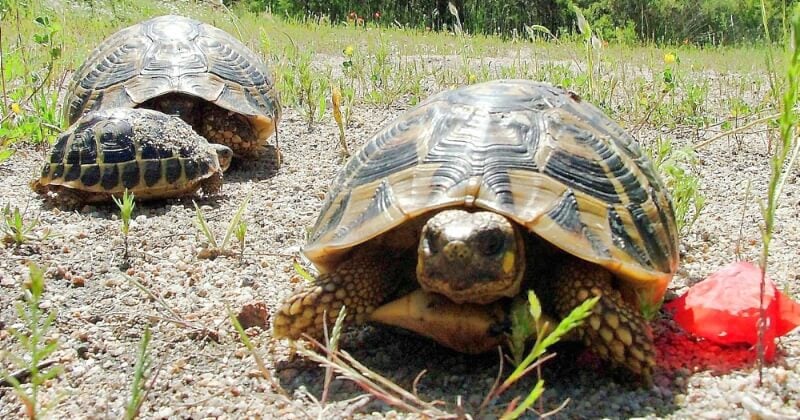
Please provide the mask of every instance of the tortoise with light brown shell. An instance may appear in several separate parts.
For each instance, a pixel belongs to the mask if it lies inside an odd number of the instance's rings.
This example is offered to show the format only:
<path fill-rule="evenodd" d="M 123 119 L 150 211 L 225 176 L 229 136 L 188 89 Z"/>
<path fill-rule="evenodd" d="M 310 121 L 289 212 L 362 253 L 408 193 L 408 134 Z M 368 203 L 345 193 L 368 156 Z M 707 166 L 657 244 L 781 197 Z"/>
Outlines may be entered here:
<path fill-rule="evenodd" d="M 59 204 L 73 207 L 88 203 L 109 202 L 112 196 L 121 196 L 126 189 L 133 193 L 138 201 L 190 195 L 202 188 L 205 193 L 214 194 L 221 188 L 223 171 L 230 165 L 233 153 L 227 146 L 210 143 L 177 117 L 146 109 L 114 108 L 107 110 L 89 112 L 58 137 L 47 160 L 42 166 L 39 178 L 31 182 L 32 189 Z"/>
<path fill-rule="evenodd" d="M 331 326 L 341 306 L 347 306 L 351 322 L 375 321 L 411 329 L 457 350 L 472 353 L 487 351 L 503 341 L 503 324 L 513 297 L 533 288 L 549 315 L 559 320 L 592 295 L 601 297 L 577 335 L 599 355 L 649 380 L 655 363 L 655 352 L 647 323 L 641 313 L 642 306 L 659 305 L 678 264 L 677 230 L 670 198 L 661 181 L 633 138 L 596 108 L 574 94 L 546 84 L 517 80 L 480 83 L 435 95 L 382 128 L 343 168 L 329 194 L 303 253 L 322 271 L 315 282 L 290 296 L 273 319 L 275 336 L 296 339 L 304 334 L 320 337 L 324 324 Z"/>
<path fill-rule="evenodd" d="M 152 109 L 179 116 L 210 141 L 228 145 L 238 156 L 246 158 L 257 157 L 263 152 L 267 139 L 276 129 L 281 111 L 275 86 L 263 61 L 242 43 L 221 29 L 186 17 L 169 15 L 154 18 L 120 30 L 101 43 L 74 74 L 65 99 L 64 118 L 70 126 L 88 111 L 119 107 Z"/>

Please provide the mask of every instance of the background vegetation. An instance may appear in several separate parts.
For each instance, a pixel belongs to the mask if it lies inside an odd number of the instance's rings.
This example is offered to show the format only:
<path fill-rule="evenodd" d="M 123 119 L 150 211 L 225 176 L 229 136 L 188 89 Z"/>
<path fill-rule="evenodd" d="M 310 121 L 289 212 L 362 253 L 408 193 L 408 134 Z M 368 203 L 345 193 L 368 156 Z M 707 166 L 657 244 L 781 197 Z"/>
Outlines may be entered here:
<path fill-rule="evenodd" d="M 542 25 L 559 37 L 575 31 L 575 7 L 581 8 L 589 21 L 594 22 L 596 32 L 603 40 L 627 42 L 640 41 L 664 43 L 694 43 L 715 45 L 759 41 L 764 37 L 760 1 L 746 0 L 655 0 L 651 1 L 633 0 L 450 0 L 330 0 L 226 0 L 226 3 L 245 3 L 253 12 L 266 11 L 295 18 L 324 17 L 334 22 L 363 19 L 363 25 L 398 25 L 439 30 L 461 26 L 469 33 L 499 35 L 506 37 L 526 36 L 526 26 Z M 767 21 L 773 33 L 780 33 L 786 24 L 783 17 L 793 1 L 766 0 L 765 4 L 768 17 Z M 450 11 L 447 3 L 452 3 L 458 11 L 458 19 Z"/>

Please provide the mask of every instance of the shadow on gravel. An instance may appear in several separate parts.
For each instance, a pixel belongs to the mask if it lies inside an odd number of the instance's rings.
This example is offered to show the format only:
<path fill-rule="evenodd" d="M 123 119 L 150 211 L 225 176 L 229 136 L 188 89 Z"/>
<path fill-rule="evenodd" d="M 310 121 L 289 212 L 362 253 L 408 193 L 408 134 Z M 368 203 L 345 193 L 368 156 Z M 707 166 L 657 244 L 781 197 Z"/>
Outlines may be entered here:
<path fill-rule="evenodd" d="M 280 159 L 278 150 L 272 145 L 267 145 L 264 154 L 257 159 L 251 160 L 234 159 L 230 167 L 224 174 L 224 183 L 238 183 L 252 181 L 260 181 L 274 177 L 278 173 Z"/>
<path fill-rule="evenodd" d="M 383 327 L 370 326 L 350 332 L 343 337 L 342 347 L 367 367 L 391 379 L 410 392 L 413 388 L 415 379 L 422 371 L 426 371 L 416 385 L 419 396 L 426 401 L 442 400 L 450 412 L 456 412 L 456 400 L 460 396 L 465 413 L 472 414 L 476 418 L 498 418 L 510 400 L 518 396 L 525 397 L 535 384 L 536 372 L 510 389 L 497 401 L 481 414 L 478 410 L 498 374 L 499 361 L 496 353 L 474 356 L 457 353 L 443 348 L 424 338 Z M 546 390 L 535 407 L 542 413 L 555 409 L 569 398 L 567 405 L 552 418 L 563 419 L 596 418 L 620 418 L 654 416 L 665 416 L 679 408 L 674 402 L 674 395 L 685 392 L 685 377 L 663 369 L 656 370 L 654 387 L 648 389 L 637 385 L 635 380 L 601 362 L 580 345 L 566 343 L 553 348 L 558 356 L 545 364 L 542 370 Z M 318 399 L 323 394 L 324 370 L 307 360 L 298 357 L 293 361 L 282 361 L 276 366 L 281 384 L 292 393 L 302 386 Z M 334 380 L 330 390 L 330 400 L 341 401 L 366 393 L 350 381 Z M 365 412 L 386 411 L 392 409 L 380 401 L 374 400 L 359 411 Z M 510 367 L 505 363 L 503 378 L 510 372 Z"/>

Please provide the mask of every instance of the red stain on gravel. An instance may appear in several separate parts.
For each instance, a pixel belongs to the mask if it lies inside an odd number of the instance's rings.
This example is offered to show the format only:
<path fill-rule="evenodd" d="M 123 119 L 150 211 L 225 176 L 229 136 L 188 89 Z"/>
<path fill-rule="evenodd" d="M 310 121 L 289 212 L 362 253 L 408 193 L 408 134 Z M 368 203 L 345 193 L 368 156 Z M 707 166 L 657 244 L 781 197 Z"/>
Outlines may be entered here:
<path fill-rule="evenodd" d="M 662 369 L 668 372 L 684 369 L 690 372 L 711 371 L 716 374 L 722 374 L 755 365 L 755 351 L 753 347 L 746 344 L 742 344 L 721 346 L 705 339 L 692 337 L 679 327 L 673 320 L 664 318 L 656 321 L 652 324 L 653 328 L 654 341 L 657 352 L 657 365 Z"/>

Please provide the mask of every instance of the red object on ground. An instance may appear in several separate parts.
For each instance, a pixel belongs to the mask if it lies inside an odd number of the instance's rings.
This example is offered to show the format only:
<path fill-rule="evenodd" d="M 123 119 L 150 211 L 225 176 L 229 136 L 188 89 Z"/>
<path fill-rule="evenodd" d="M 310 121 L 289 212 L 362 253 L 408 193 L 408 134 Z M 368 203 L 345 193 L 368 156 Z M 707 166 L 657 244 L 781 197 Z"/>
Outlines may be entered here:
<path fill-rule="evenodd" d="M 690 288 L 684 295 L 666 304 L 665 308 L 672 311 L 674 319 L 687 331 L 697 336 L 722 344 L 747 343 L 753 345 L 757 343 L 759 314 L 761 269 L 750 262 L 739 261 L 726 266 Z M 800 324 L 800 305 L 776 289 L 773 282 L 767 276 L 765 284 L 764 306 L 767 323 L 764 338 L 765 357 L 768 362 L 774 359 L 776 345 L 775 338 L 786 334 Z"/>

